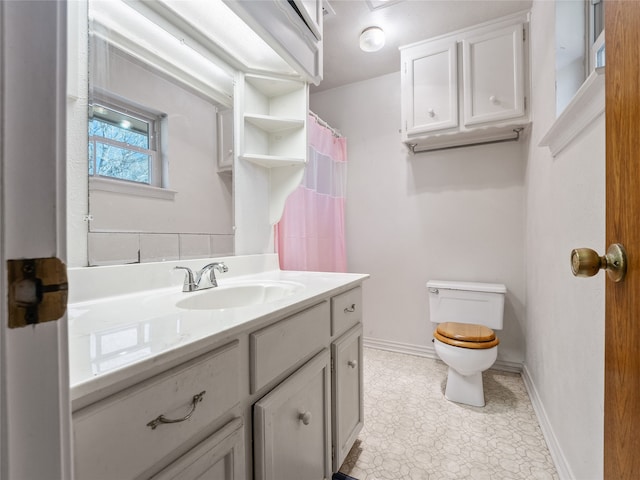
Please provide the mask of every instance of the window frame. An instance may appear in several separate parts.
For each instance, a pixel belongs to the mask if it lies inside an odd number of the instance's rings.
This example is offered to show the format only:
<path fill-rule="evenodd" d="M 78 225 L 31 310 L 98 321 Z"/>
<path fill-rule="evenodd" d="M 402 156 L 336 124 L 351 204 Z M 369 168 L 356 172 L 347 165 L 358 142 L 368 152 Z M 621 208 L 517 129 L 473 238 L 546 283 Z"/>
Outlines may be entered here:
<path fill-rule="evenodd" d="M 586 0 L 587 16 L 586 14 L 587 21 L 586 30 L 588 33 L 586 41 L 585 51 L 588 56 L 586 78 L 597 68 L 605 66 L 604 59 L 604 46 L 605 42 L 604 21 L 604 0 Z M 599 27 L 600 31 L 596 32 Z"/>
<path fill-rule="evenodd" d="M 95 174 L 95 152 L 93 159 L 89 158 L 89 163 L 94 162 L 93 173 L 88 173 L 90 178 L 100 179 L 100 183 L 107 182 L 124 182 L 143 187 L 168 188 L 168 181 L 164 167 L 161 133 L 162 129 L 162 122 L 167 119 L 165 114 L 143 107 L 125 99 L 103 92 L 94 92 L 89 105 L 89 109 L 99 106 L 106 108 L 120 114 L 135 118 L 149 125 L 149 132 L 147 136 L 149 148 L 145 149 L 106 137 L 89 135 L 88 139 L 89 147 L 93 146 L 94 153 L 96 141 L 119 148 L 144 154 L 149 156 L 149 182 L 142 182 L 105 175 Z M 94 117 L 90 114 L 87 120 L 88 125 Z"/>

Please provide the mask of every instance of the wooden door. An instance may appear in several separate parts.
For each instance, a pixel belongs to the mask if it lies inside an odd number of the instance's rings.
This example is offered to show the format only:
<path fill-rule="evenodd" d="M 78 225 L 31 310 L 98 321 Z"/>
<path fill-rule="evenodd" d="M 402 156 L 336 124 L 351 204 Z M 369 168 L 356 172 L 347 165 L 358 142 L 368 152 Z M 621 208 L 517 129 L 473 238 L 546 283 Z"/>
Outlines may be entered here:
<path fill-rule="evenodd" d="M 626 279 L 618 284 L 607 280 L 606 288 L 604 457 L 604 478 L 614 480 L 639 478 L 640 472 L 640 201 L 640 1 L 612 0 L 605 2 L 606 85 L 606 232 L 607 244 L 622 243 L 627 251 L 629 264 Z"/>

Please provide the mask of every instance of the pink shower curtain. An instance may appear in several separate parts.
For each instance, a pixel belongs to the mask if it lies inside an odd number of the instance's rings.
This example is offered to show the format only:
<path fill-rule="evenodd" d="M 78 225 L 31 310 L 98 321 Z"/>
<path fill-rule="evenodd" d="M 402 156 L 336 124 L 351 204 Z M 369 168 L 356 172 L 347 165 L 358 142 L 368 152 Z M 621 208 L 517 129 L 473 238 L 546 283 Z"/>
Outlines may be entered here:
<path fill-rule="evenodd" d="M 346 255 L 344 217 L 347 166 L 346 149 L 346 139 L 338 136 L 330 129 L 320 124 L 314 115 L 309 115 L 308 124 L 308 159 L 302 184 L 291 194 L 287 200 L 282 218 L 276 226 L 276 247 L 279 257 L 281 270 L 341 272 L 346 272 Z"/>

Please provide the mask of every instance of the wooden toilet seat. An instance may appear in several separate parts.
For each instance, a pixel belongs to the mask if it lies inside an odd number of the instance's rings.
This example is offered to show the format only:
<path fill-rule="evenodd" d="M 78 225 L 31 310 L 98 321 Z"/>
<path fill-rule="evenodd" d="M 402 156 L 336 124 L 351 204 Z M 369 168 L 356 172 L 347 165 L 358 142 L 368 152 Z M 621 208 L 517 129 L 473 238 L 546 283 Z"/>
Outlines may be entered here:
<path fill-rule="evenodd" d="M 498 345 L 499 341 L 493 330 L 483 325 L 458 323 L 454 322 L 446 322 L 438 325 L 434 333 L 434 337 L 438 340 L 446 344 L 463 348 L 480 349 L 488 349 Z"/>

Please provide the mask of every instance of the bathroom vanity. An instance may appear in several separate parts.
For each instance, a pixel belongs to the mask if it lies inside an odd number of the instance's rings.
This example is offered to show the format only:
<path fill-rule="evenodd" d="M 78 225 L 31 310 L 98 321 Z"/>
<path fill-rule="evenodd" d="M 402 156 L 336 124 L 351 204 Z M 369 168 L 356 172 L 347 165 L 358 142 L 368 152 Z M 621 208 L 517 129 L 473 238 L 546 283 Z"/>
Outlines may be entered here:
<path fill-rule="evenodd" d="M 362 282 L 368 275 L 354 274 L 279 271 L 275 254 L 215 258 L 228 266 L 229 272 L 218 275 L 219 288 L 182 293 L 182 272 L 173 270 L 177 265 L 200 269 L 207 263 L 207 259 L 69 270 L 71 299 L 69 331 L 75 474 L 77 479 L 198 478 L 206 472 L 212 478 L 237 479 L 330 478 L 343 462 L 363 424 L 362 393 Z"/>

